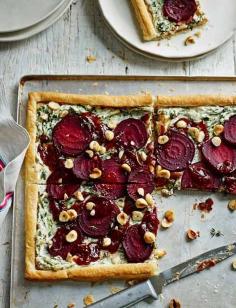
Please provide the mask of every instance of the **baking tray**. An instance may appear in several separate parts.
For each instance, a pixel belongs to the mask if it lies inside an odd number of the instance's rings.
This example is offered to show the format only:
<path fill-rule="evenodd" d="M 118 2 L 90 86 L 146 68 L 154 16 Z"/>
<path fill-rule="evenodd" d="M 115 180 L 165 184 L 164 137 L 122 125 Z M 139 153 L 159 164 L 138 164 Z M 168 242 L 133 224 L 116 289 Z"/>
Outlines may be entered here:
<path fill-rule="evenodd" d="M 159 212 L 159 217 L 162 217 L 164 211 L 172 207 L 176 214 L 176 219 L 172 227 L 164 231 L 160 230 L 158 234 L 158 247 L 167 250 L 167 256 L 160 260 L 160 269 L 164 270 L 210 249 L 235 241 L 236 232 L 235 215 L 227 209 L 228 200 L 233 197 L 220 194 L 193 192 L 179 192 L 170 198 L 166 199 L 156 196 Z M 37 76 L 24 76 L 19 83 L 18 110 L 18 122 L 24 126 L 28 91 L 56 91 L 86 94 L 134 94 L 142 92 L 151 92 L 155 95 L 160 94 L 170 95 L 185 94 L 230 94 L 236 95 L 236 77 L 155 77 L 135 76 L 131 77 L 115 76 Z M 91 293 L 97 300 L 110 294 L 116 288 L 124 288 L 125 282 L 121 281 L 113 281 L 95 284 L 75 282 L 31 282 L 24 280 L 24 189 L 22 176 L 20 176 L 16 191 L 16 200 L 14 206 L 12 252 L 11 295 L 10 303 L 12 307 L 22 308 L 55 307 L 65 307 L 73 303 L 77 307 L 83 307 L 83 297 Z M 196 308 L 200 307 L 209 308 L 231 308 L 236 307 L 235 274 L 231 269 L 232 258 L 211 269 L 184 279 L 165 288 L 159 301 L 138 303 L 135 307 L 167 307 L 171 298 L 179 298 L 184 308 Z M 194 203 L 205 199 L 211 196 L 215 202 L 213 211 L 202 219 L 200 212 L 192 209 Z M 187 242 L 185 238 L 185 231 L 189 228 L 200 231 L 200 236 L 196 241 Z M 221 231 L 225 235 L 211 238 L 210 232 L 211 227 Z"/>

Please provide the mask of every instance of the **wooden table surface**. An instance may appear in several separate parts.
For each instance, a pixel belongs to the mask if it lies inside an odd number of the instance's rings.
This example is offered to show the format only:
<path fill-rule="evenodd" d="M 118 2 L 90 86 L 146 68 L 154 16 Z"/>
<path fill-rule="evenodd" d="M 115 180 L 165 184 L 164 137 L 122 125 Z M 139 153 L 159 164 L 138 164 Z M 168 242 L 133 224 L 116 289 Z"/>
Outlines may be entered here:
<path fill-rule="evenodd" d="M 78 0 L 73 3 L 67 13 L 57 22 L 47 30 L 27 40 L 13 43 L 0 43 L 0 78 L 2 78 L 6 87 L 7 97 L 12 114 L 16 116 L 17 86 L 20 77 L 27 74 L 96 74 L 100 75 L 104 74 L 117 75 L 170 75 L 195 76 L 214 75 L 212 76 L 225 75 L 230 76 L 235 75 L 236 67 L 236 57 L 235 50 L 236 48 L 235 37 L 228 42 L 214 53 L 201 60 L 193 62 L 174 63 L 162 62 L 151 60 L 138 55 L 130 51 L 119 42 L 106 27 L 99 12 L 96 0 Z M 11 210 L 1 227 L 0 234 L 0 254 L 1 258 L 0 275 L 0 307 L 9 307 L 10 273 L 11 243 L 12 215 Z M 90 63 L 86 60 L 87 56 L 96 56 L 96 61 Z"/>

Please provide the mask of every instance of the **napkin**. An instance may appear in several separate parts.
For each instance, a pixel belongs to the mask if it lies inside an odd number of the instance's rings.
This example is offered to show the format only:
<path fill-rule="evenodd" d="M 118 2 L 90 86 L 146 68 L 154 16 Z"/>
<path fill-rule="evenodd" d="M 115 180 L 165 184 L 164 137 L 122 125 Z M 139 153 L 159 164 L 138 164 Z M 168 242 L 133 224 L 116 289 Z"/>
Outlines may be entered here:
<path fill-rule="evenodd" d="M 15 188 L 17 180 L 24 158 L 27 149 L 29 144 L 30 139 L 28 133 L 24 128 L 17 124 L 11 115 L 6 99 L 4 86 L 2 80 L 0 80 L 0 224 L 2 223 L 10 207 L 13 202 Z"/>

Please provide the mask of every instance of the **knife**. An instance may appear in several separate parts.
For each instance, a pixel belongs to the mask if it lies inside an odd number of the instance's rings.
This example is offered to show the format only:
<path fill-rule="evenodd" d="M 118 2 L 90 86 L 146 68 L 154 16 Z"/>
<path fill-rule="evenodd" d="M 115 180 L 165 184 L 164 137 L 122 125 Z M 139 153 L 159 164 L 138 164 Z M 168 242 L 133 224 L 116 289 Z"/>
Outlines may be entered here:
<path fill-rule="evenodd" d="M 147 298 L 158 299 L 158 295 L 162 294 L 162 288 L 171 283 L 188 276 L 194 273 L 197 273 L 208 268 L 209 268 L 235 254 L 236 254 L 236 241 L 235 243 L 211 250 L 198 256 L 194 258 L 184 262 L 165 271 L 156 276 L 151 277 L 150 279 L 123 290 L 94 303 L 88 307 L 95 308 L 112 308 L 110 307 L 119 308 L 130 307 L 135 304 Z"/>

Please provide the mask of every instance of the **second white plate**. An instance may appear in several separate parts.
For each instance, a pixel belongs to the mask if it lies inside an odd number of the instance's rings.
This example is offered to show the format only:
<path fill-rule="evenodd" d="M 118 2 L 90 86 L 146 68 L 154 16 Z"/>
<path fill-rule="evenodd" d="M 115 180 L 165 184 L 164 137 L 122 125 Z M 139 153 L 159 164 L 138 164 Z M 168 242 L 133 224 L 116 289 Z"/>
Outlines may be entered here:
<path fill-rule="evenodd" d="M 201 37 L 196 39 L 196 43 L 192 45 L 186 46 L 184 44 L 185 39 L 190 35 L 198 31 L 197 29 L 180 34 L 179 34 L 169 40 L 163 40 L 159 42 L 155 41 L 149 42 L 143 42 L 141 39 L 137 23 L 129 0 L 99 0 L 99 4 L 105 19 L 115 33 L 125 42 L 129 44 L 139 51 L 140 53 L 155 57 L 178 59 L 197 57 L 207 53 L 215 49 L 230 39 L 233 34 L 236 27 L 235 13 L 236 11 L 236 0 L 224 0 L 224 4 L 221 0 L 201 0 L 201 4 L 209 20 L 208 24 L 204 27 L 201 28 Z"/>

